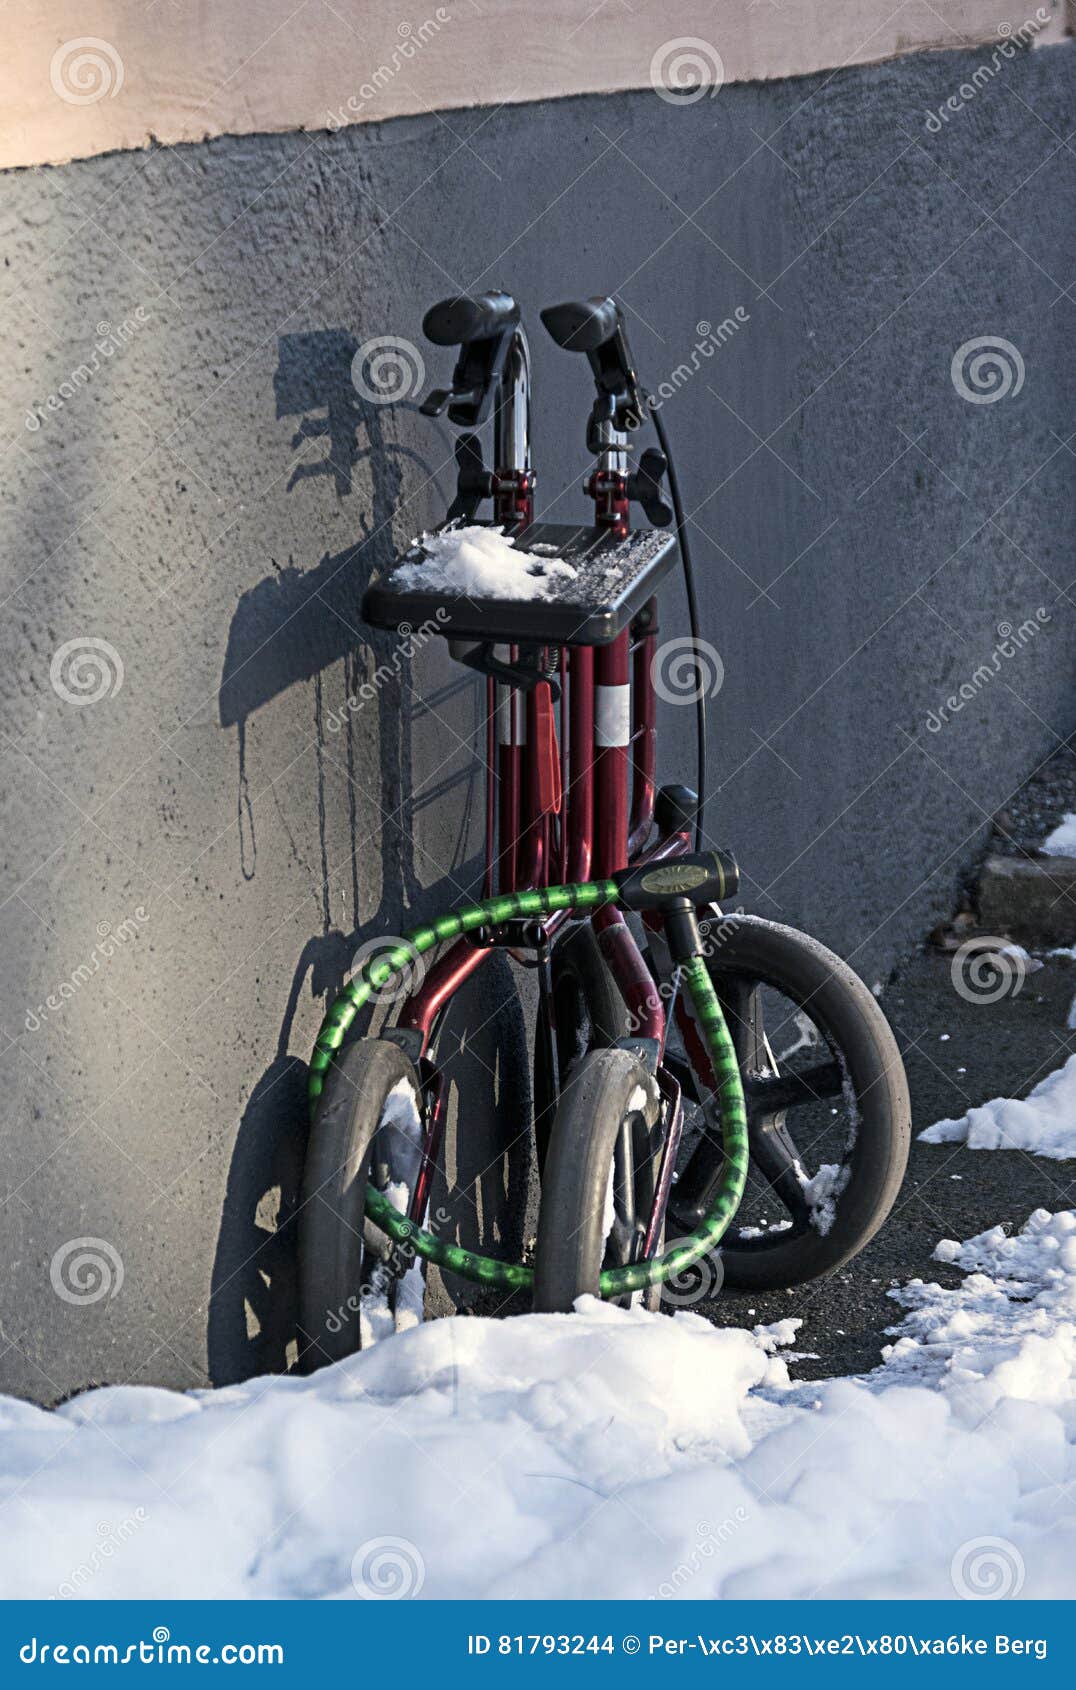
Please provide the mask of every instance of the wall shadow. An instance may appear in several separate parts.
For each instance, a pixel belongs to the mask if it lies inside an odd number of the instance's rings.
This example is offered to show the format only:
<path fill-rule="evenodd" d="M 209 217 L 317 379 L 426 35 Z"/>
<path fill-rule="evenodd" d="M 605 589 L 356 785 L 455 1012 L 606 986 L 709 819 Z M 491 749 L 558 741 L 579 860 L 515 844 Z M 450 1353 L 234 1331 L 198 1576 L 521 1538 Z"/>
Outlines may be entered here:
<path fill-rule="evenodd" d="M 393 560 L 392 518 L 400 496 L 402 448 L 385 440 L 383 408 L 359 402 L 349 374 L 357 342 L 346 330 L 281 337 L 274 389 L 277 417 L 299 416 L 293 447 L 308 438 L 325 441 L 325 455 L 294 469 L 289 486 L 315 475 L 326 478 L 336 499 L 353 495 L 359 463 L 368 509 L 357 512 L 355 542 L 303 569 L 289 559 L 240 597 L 230 625 L 218 697 L 220 725 L 237 734 L 239 851 L 242 874 L 252 881 L 257 873 L 256 813 L 247 781 L 247 737 L 258 710 L 298 683 L 312 693 L 322 886 L 320 930 L 310 933 L 296 962 L 281 1018 L 274 1059 L 252 1089 L 235 1138 L 212 1276 L 207 1341 L 210 1378 L 218 1385 L 291 1366 L 298 1305 L 295 1250 L 306 1136 L 306 1061 L 289 1053 L 295 1019 L 307 993 L 327 1008 L 343 987 L 359 945 L 380 934 L 395 934 L 460 900 L 458 884 L 473 884 L 480 864 L 464 861 L 473 809 L 481 790 L 477 760 L 458 773 L 436 771 L 415 795 L 412 749 L 416 727 L 462 688 L 474 698 L 473 744 L 480 753 L 480 685 L 465 674 L 424 698 L 412 694 L 397 635 L 375 631 L 361 620 L 361 601 L 370 578 Z M 462 1242 L 496 1248 L 508 1215 L 525 1210 L 526 1164 L 518 1139 L 519 1083 L 505 1081 L 504 1051 L 526 1044 L 520 1004 L 501 977 L 490 1001 L 485 987 L 467 1024 L 482 1028 L 472 1039 L 450 1036 L 452 1086 L 489 1124 L 482 1133 L 464 1132 L 469 1149 L 453 1185 L 480 1186 L 482 1221 L 473 1200 L 441 1190 L 446 1232 Z M 377 829 L 382 895 L 377 915 L 360 922 L 359 911 L 369 906 L 370 818 L 353 777 L 376 715 L 382 825 Z M 451 881 L 425 888 L 416 870 L 414 832 L 417 814 L 429 804 L 446 806 L 452 833 L 441 836 Z M 329 838 L 327 814 L 339 791 L 347 791 L 350 862 L 341 869 L 339 828 Z M 346 884 L 354 926 L 341 929 L 339 897 L 330 903 L 329 875 Z M 338 707 L 378 670 L 377 694 L 353 712 Z M 326 695 L 325 672 L 343 663 L 345 685 Z M 493 958 L 480 974 L 488 980 L 508 964 Z M 490 1152 L 489 1131 L 512 1148 Z M 369 1026 L 369 1015 L 356 1019 L 355 1037 Z M 327 695 L 338 702 L 329 724 Z"/>
<path fill-rule="evenodd" d="M 359 460 L 358 431 L 363 412 L 351 376 L 351 366 L 359 345 L 354 336 L 341 328 L 284 335 L 278 338 L 278 365 L 273 379 L 277 419 L 298 416 L 300 420 L 291 442 L 294 450 L 310 439 L 326 439 L 327 456 L 297 465 L 288 482 L 289 491 L 302 479 L 320 476 L 331 477 L 339 496 L 352 491 L 352 471 Z"/>

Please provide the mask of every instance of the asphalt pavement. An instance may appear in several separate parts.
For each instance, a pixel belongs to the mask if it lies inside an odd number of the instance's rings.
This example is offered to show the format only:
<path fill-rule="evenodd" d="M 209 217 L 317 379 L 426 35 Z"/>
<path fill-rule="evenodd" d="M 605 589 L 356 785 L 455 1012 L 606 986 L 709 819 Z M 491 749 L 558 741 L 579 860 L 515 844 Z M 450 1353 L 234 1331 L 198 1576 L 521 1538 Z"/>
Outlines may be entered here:
<path fill-rule="evenodd" d="M 913 1141 L 905 1183 L 889 1220 L 865 1251 L 838 1275 L 791 1290 L 758 1295 L 726 1291 L 697 1308 L 717 1325 L 749 1325 L 795 1316 L 804 1321 L 793 1349 L 814 1354 L 791 1364 L 792 1377 L 803 1379 L 866 1371 L 878 1363 L 887 1332 L 902 1313 L 888 1290 L 914 1277 L 954 1286 L 963 1277 L 959 1271 L 931 1259 L 941 1238 L 964 1239 L 997 1224 L 1016 1231 L 1036 1207 L 1054 1211 L 1072 1206 L 1076 1197 L 1076 1161 L 1052 1161 L 1020 1151 L 976 1151 L 959 1144 L 921 1144 L 915 1135 L 941 1118 L 963 1116 L 969 1107 L 999 1096 L 1021 1097 L 1076 1050 L 1076 1033 L 1066 1027 L 1076 990 L 1076 961 L 1045 956 L 1042 968 L 1012 977 L 1018 987 L 993 1002 L 970 1002 L 953 985 L 954 957 L 929 949 L 910 960 L 880 1000 L 903 1052 L 912 1100 Z"/>

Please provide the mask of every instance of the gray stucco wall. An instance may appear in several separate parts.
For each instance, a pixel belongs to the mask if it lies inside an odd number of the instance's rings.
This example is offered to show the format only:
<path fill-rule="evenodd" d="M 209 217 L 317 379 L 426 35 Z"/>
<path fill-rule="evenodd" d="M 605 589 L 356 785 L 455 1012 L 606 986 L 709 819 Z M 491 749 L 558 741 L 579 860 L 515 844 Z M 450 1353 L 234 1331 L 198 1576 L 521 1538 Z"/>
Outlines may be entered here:
<path fill-rule="evenodd" d="M 1073 723 L 1071 557 L 1073 270 L 1072 49 L 1058 46 L 1003 64 L 935 134 L 924 121 L 988 55 L 934 55 L 792 83 L 738 87 L 678 109 L 649 92 L 104 158 L 0 181 L 4 266 L 2 557 L 4 886 L 1 1388 L 45 1399 L 92 1381 L 131 1379 L 189 1386 L 281 1365 L 289 1333 L 289 1257 L 273 1229 L 292 1203 L 304 1121 L 302 1062 L 357 944 L 466 896 L 479 870 L 478 691 L 431 645 L 339 733 L 327 717 L 392 647 L 358 623 L 362 585 L 449 497 L 449 433 L 405 404 L 377 407 L 356 396 L 348 373 L 356 345 L 386 333 L 417 341 L 422 308 L 441 293 L 501 284 L 531 307 L 574 294 L 617 290 L 630 307 L 637 360 L 653 386 L 690 358 L 700 322 L 748 319 L 665 405 L 694 528 L 706 630 L 725 666 L 713 707 L 712 832 L 742 859 L 747 906 L 810 927 L 875 982 L 945 909 L 992 811 Z M 469 1191 L 448 1197 L 462 1232 L 496 1242 L 526 1190 L 525 1093 L 510 1067 L 524 1030 L 503 971 L 476 987 L 462 1061 L 470 1130 L 448 1167 Z M 539 342 L 536 431 L 542 507 L 551 516 L 582 515 L 584 370 Z M 967 402 L 949 377 L 955 349 L 988 334 L 1019 349 L 1023 386 L 995 404 Z M 49 1269 L 65 1243 L 103 1238 L 124 1263 L 118 1295 L 82 1305 L 54 1292 Z M 58 647 L 105 640 L 123 662 L 123 684 L 92 706 L 68 703 L 49 681 Z M 1047 614 L 939 732 L 927 717 L 1040 607 Z M 690 710 L 667 708 L 667 775 L 691 774 Z M 83 377 L 102 323 L 122 346 Z M 676 585 L 663 595 L 664 631 L 684 631 Z M 68 383 L 70 396 L 32 429 L 23 418 Z"/>

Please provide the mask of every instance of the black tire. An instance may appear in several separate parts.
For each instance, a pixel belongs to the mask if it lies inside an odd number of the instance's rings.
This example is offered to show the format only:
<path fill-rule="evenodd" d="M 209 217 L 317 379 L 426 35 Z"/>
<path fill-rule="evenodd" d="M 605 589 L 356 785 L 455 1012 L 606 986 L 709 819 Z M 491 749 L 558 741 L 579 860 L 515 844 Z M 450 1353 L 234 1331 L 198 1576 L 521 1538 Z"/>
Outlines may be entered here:
<path fill-rule="evenodd" d="M 298 1227 L 299 1329 L 300 1367 L 307 1374 L 352 1354 L 362 1346 L 363 1292 L 369 1289 L 371 1272 L 386 1272 L 394 1254 L 389 1240 L 364 1215 L 366 1184 L 384 1185 L 390 1176 L 392 1149 L 380 1135 L 390 1094 L 402 1084 L 421 1094 L 415 1067 L 396 1044 L 372 1038 L 358 1040 L 346 1047 L 329 1069 L 308 1142 Z M 381 1163 L 381 1178 L 374 1177 Z"/>
<path fill-rule="evenodd" d="M 818 1098 L 840 1097 L 856 1120 L 854 1140 L 845 1147 L 831 1221 L 823 1233 L 813 1218 L 795 1220 L 783 1230 L 747 1237 L 735 1220 L 720 1250 L 724 1281 L 730 1288 L 758 1291 L 793 1286 L 834 1272 L 860 1252 L 883 1224 L 901 1187 L 910 1146 L 910 1106 L 904 1069 L 893 1035 L 878 1002 L 847 964 L 821 944 L 796 930 L 752 916 L 709 917 L 708 965 L 736 1043 L 748 1098 L 752 1180 L 758 1190 L 765 1131 L 785 1132 L 785 1111 L 766 1111 L 765 1024 L 758 1006 L 765 987 L 801 1008 L 828 1049 L 829 1061 L 813 1066 L 816 1073 L 829 1066 L 840 1085 L 831 1094 L 818 1090 Z M 712 1137 L 681 1164 L 670 1204 L 670 1226 L 685 1234 L 697 1224 L 697 1203 L 685 1208 L 685 1192 L 703 1190 L 706 1158 L 714 1179 L 720 1171 L 720 1144 Z M 694 1083 L 697 1101 L 706 1095 L 688 1055 L 686 1071 L 678 1074 L 689 1097 Z M 763 1178 L 764 1190 L 776 1198 L 776 1188 Z M 602 1003 L 610 983 L 601 983 Z"/>
<path fill-rule="evenodd" d="M 561 1095 L 550 1140 L 539 1217 L 535 1267 L 534 1308 L 542 1312 L 570 1312 L 578 1295 L 598 1294 L 601 1269 L 639 1259 L 639 1232 L 650 1213 L 660 1162 L 659 1097 L 655 1083 L 639 1059 L 624 1049 L 603 1049 L 585 1054 L 575 1065 Z M 607 1205 L 616 1168 L 613 1230 L 607 1227 Z"/>

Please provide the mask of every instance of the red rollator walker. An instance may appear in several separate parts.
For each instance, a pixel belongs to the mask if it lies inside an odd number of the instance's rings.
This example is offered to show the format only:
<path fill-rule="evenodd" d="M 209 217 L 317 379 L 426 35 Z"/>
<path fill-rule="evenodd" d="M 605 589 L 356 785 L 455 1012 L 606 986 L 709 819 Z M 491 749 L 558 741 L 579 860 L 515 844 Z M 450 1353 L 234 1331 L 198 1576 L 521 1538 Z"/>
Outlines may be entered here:
<path fill-rule="evenodd" d="M 906 1167 L 911 1120 L 903 1064 L 877 1001 L 841 959 L 799 931 L 723 907 L 738 889 L 736 861 L 706 835 L 706 696 L 697 688 L 698 788 L 657 784 L 658 587 L 681 554 L 694 652 L 700 643 L 686 523 L 662 419 L 637 379 L 621 308 L 613 297 L 566 303 L 540 313 L 557 346 L 586 356 L 596 387 L 586 432 L 594 522 L 584 527 L 535 521 L 530 431 L 530 353 L 515 300 L 493 292 L 441 301 L 423 320 L 430 341 L 459 348 L 450 389 L 432 392 L 421 410 L 457 426 L 457 493 L 438 540 L 493 526 L 517 554 L 522 585 L 462 588 L 427 565 L 434 547 L 423 539 L 366 593 L 363 616 L 383 630 L 435 621 L 456 659 L 486 677 L 486 864 L 482 900 L 426 923 L 354 975 L 323 1021 L 310 1066 L 311 1130 L 299 1224 L 301 1356 L 310 1369 L 354 1352 L 421 1295 L 421 1261 L 506 1292 L 531 1290 L 535 1310 L 568 1312 L 582 1293 L 659 1308 L 664 1289 L 719 1252 L 724 1286 L 756 1290 L 793 1285 L 832 1272 L 865 1246 L 890 1211 Z M 446 1083 L 437 1058 L 438 1035 L 453 994 L 498 948 L 536 971 L 539 986 L 533 1081 L 535 1148 L 542 1190 L 533 1260 L 504 1262 L 439 1237 L 425 1224 L 444 1128 Z M 376 1038 L 350 1036 L 357 1011 L 423 957 L 422 981 Z M 486 469 L 479 431 L 492 417 L 493 469 Z M 650 421 L 659 443 L 636 454 L 633 441 Z M 632 505 L 641 506 L 647 526 L 631 528 Z M 477 519 L 491 500 L 492 525 Z"/>

